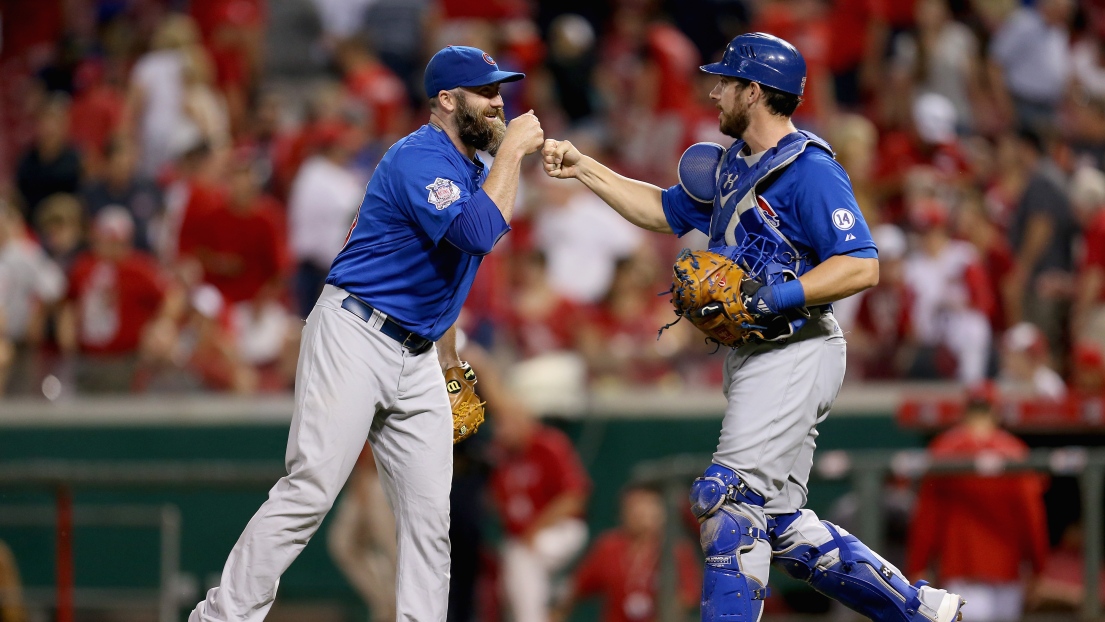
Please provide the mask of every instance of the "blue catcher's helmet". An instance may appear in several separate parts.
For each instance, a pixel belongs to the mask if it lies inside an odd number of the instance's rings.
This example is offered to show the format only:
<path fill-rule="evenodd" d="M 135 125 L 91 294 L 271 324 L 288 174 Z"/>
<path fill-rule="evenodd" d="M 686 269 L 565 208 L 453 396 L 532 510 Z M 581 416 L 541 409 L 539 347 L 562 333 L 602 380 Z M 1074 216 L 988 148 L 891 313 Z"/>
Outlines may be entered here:
<path fill-rule="evenodd" d="M 738 36 L 729 43 L 720 62 L 701 66 L 701 70 L 707 73 L 740 78 L 784 92 L 800 96 L 803 94 L 806 78 L 806 64 L 800 52 L 792 45 L 783 39 L 764 33 L 746 33 Z"/>

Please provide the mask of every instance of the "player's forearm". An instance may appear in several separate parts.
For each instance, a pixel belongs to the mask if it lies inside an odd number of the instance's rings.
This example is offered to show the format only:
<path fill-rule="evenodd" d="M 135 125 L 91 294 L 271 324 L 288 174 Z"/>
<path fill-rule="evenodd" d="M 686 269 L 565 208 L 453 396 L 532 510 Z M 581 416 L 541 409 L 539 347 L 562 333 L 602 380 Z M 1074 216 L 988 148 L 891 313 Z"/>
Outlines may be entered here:
<path fill-rule="evenodd" d="M 456 325 L 452 325 L 436 343 L 438 357 L 440 366 L 443 371 L 453 367 L 458 367 L 461 363 L 456 344 L 457 340 L 456 336 L 457 330 Z"/>
<path fill-rule="evenodd" d="M 511 219 L 516 199 L 520 176 L 520 166 L 523 154 L 513 151 L 505 153 L 500 150 L 482 187 L 485 192 L 494 202 L 502 214 L 505 221 L 509 223 Z"/>
<path fill-rule="evenodd" d="M 585 185 L 624 218 L 635 225 L 648 230 L 665 233 L 672 232 L 664 213 L 661 198 L 661 188 L 650 184 L 622 176 L 590 157 L 584 155 L 578 164 L 579 171 L 576 176 Z"/>
<path fill-rule="evenodd" d="M 877 258 L 861 258 L 844 255 L 838 255 L 829 258 L 799 278 L 805 294 L 805 306 L 814 306 L 826 304 L 845 298 L 877 285 L 879 277 L 879 264 Z"/>
<path fill-rule="evenodd" d="M 569 492 L 562 494 L 549 503 L 529 528 L 528 534 L 532 536 L 543 529 L 551 526 L 567 518 L 576 517 L 583 513 L 585 502 L 582 494 L 574 492 Z"/>

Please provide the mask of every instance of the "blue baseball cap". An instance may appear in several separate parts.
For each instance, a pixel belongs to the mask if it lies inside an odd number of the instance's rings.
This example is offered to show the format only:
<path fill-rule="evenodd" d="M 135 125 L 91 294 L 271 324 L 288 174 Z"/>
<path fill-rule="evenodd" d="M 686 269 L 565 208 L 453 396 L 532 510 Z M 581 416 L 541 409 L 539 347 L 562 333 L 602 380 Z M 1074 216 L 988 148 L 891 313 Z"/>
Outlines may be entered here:
<path fill-rule="evenodd" d="M 493 58 L 478 48 L 466 46 L 447 46 L 435 54 L 427 64 L 424 77 L 424 87 L 429 98 L 434 98 L 441 90 L 450 90 L 457 87 L 475 87 L 500 82 L 511 82 L 524 79 L 525 73 L 501 71 Z"/>

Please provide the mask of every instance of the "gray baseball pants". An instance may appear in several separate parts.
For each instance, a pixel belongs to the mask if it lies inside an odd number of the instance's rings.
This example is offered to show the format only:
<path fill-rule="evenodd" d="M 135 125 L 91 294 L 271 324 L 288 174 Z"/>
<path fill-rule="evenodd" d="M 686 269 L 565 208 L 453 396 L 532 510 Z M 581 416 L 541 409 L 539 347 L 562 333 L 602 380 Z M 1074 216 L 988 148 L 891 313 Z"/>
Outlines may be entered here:
<path fill-rule="evenodd" d="M 377 312 L 368 324 L 340 306 L 347 293 L 328 284 L 306 321 L 297 369 L 294 412 L 286 455 L 287 475 L 278 481 L 233 548 L 222 573 L 220 586 L 211 589 L 189 617 L 189 622 L 259 622 L 265 618 L 274 601 L 281 576 L 317 530 L 349 476 L 367 439 L 371 443 L 384 491 L 395 516 L 398 544 L 396 580 L 397 621 L 440 622 L 446 619 L 450 567 L 449 500 L 452 472 L 452 426 L 451 409 L 435 348 L 415 356 L 378 330 L 385 317 Z"/>
<path fill-rule="evenodd" d="M 811 321 L 785 343 L 760 343 L 730 350 L 725 362 L 723 386 L 727 401 L 718 448 L 713 457 L 713 462 L 735 470 L 751 489 L 765 497 L 764 508 L 741 503 L 740 508 L 759 529 L 767 529 L 766 517 L 794 512 L 802 508 L 807 499 L 807 486 L 818 434 L 816 426 L 827 417 L 843 381 L 845 370 L 846 341 L 831 312 Z M 766 585 L 771 558 L 771 548 L 768 542 L 758 540 L 751 550 L 740 555 L 743 569 Z"/>

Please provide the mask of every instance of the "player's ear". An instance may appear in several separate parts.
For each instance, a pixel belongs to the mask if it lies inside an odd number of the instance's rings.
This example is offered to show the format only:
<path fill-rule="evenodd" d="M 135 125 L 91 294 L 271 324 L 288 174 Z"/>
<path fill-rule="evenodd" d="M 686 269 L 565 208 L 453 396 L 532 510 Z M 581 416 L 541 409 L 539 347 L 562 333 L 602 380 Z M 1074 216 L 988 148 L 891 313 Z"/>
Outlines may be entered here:
<path fill-rule="evenodd" d="M 436 100 L 437 100 L 437 107 L 447 113 L 451 113 L 455 111 L 457 106 L 457 99 L 459 96 L 458 89 L 454 89 L 452 90 L 443 90 L 438 92 Z"/>

